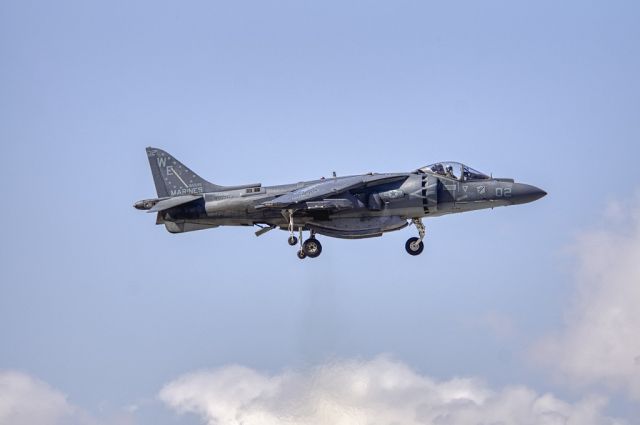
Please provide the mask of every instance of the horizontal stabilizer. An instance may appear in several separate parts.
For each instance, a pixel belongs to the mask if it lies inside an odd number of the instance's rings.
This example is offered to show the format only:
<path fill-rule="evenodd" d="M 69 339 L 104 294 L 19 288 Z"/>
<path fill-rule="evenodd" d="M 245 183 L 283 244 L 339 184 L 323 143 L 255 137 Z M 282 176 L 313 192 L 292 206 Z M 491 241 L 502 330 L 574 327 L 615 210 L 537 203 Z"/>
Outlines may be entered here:
<path fill-rule="evenodd" d="M 157 203 L 150 209 L 147 212 L 151 213 L 166 210 L 195 200 L 202 197 L 201 195 L 184 195 L 170 198 L 162 200 Z"/>

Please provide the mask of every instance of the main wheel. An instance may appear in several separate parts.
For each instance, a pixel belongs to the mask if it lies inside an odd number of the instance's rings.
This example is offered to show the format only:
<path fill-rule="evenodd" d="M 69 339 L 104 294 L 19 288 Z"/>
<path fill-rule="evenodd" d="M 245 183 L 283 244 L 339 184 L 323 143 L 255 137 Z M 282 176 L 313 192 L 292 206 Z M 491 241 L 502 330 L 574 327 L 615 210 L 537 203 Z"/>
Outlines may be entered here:
<path fill-rule="evenodd" d="M 306 240 L 303 244 L 303 250 L 305 254 L 311 258 L 316 258 L 321 254 L 322 250 L 322 245 L 316 238 L 311 238 Z"/>
<path fill-rule="evenodd" d="M 303 250 L 298 250 L 297 255 L 299 259 L 305 259 L 307 256 Z"/>
<path fill-rule="evenodd" d="M 419 238 L 417 237 L 413 237 L 408 239 L 405 245 L 405 248 L 407 252 L 411 255 L 415 256 L 421 254 L 424 248 L 424 244 L 421 240 L 418 244 Z"/>
<path fill-rule="evenodd" d="M 297 237 L 293 236 L 290 236 L 288 239 L 288 244 L 291 246 L 295 246 L 298 242 L 298 241 Z"/>

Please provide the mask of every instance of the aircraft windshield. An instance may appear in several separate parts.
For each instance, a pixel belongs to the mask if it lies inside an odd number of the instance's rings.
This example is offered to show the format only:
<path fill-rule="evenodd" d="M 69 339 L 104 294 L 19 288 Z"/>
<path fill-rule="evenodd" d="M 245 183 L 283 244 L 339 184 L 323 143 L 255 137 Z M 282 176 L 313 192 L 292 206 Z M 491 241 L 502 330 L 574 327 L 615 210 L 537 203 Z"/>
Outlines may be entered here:
<path fill-rule="evenodd" d="M 463 176 L 465 181 L 474 180 L 483 180 L 490 179 L 490 177 L 478 171 L 464 165 L 463 170 Z"/>
<path fill-rule="evenodd" d="M 459 180 L 462 174 L 462 164 L 454 162 L 440 162 L 442 163 L 437 163 L 418 169 L 424 173 L 432 173 L 437 175 L 454 179 Z"/>
<path fill-rule="evenodd" d="M 468 166 L 455 162 L 440 162 L 419 169 L 418 171 L 425 173 L 430 173 L 445 177 L 451 178 L 457 180 L 469 181 L 476 180 L 483 180 L 490 179 L 490 177 Z"/>

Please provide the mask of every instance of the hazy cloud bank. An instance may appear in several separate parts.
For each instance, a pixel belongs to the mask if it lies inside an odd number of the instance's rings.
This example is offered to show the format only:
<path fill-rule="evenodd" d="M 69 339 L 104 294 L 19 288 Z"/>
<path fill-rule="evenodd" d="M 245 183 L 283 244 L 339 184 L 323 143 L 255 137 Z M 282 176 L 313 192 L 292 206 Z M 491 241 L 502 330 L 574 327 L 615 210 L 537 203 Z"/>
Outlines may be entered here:
<path fill-rule="evenodd" d="M 0 425 L 131 425 L 135 423 L 132 415 L 126 412 L 118 412 L 113 416 L 106 418 L 90 414 L 69 402 L 64 394 L 43 381 L 21 372 L 9 370 L 0 371 Z"/>
<path fill-rule="evenodd" d="M 599 384 L 624 391 L 631 399 L 640 400 L 640 208 L 614 204 L 608 210 L 603 229 L 588 232 L 579 237 L 575 246 L 578 262 L 575 299 L 570 303 L 564 328 L 540 343 L 535 352 L 542 361 L 571 382 L 578 385 Z"/>
<path fill-rule="evenodd" d="M 160 399 L 175 411 L 195 413 L 208 425 L 245 425 L 306 424 L 310 425 L 401 424 L 476 425 L 480 423 L 526 425 L 611 425 L 625 423 L 608 417 L 603 412 L 606 401 L 600 398 L 587 398 L 575 403 L 569 403 L 549 394 L 540 394 L 523 386 L 513 386 L 496 391 L 476 379 L 454 379 L 440 382 L 414 371 L 403 363 L 381 356 L 369 361 L 350 360 L 335 362 L 303 371 L 287 371 L 272 376 L 239 365 L 185 375 L 166 385 L 160 393 Z M 0 372 L 0 425 L 67 425 L 134 424 L 133 416 L 99 420 L 68 402 L 64 394 L 44 382 L 19 372 Z"/>
<path fill-rule="evenodd" d="M 306 424 L 310 425 L 403 424 L 475 425 L 481 423 L 491 424 L 572 425 L 623 424 L 602 414 L 606 402 L 599 398 L 588 398 L 575 403 L 568 403 L 548 394 L 539 394 L 524 386 L 508 387 L 497 391 L 474 379 L 454 379 L 440 382 L 418 373 L 402 363 L 385 357 L 379 357 L 369 361 L 339 361 L 304 371 L 287 371 L 271 376 L 242 366 L 230 366 L 208 371 L 201 371 L 185 375 L 166 385 L 160 393 L 160 399 L 178 412 L 189 412 L 197 414 L 209 425 L 235 425 Z"/>
<path fill-rule="evenodd" d="M 42 425 L 48 425 L 68 423 L 74 415 L 75 409 L 68 403 L 64 394 L 41 381 L 19 372 L 11 371 L 0 371 L 0 425 L 31 425 L 35 424 Z"/>

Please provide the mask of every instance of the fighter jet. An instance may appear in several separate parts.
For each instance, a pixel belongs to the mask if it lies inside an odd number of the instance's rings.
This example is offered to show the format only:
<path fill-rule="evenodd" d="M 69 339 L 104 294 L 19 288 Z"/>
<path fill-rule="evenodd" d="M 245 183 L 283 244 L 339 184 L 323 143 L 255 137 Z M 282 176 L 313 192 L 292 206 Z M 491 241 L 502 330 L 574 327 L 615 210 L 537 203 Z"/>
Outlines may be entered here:
<path fill-rule="evenodd" d="M 372 173 L 348 176 L 335 176 L 290 184 L 264 187 L 259 183 L 231 186 L 220 186 L 207 181 L 166 152 L 149 146 L 146 150 L 158 197 L 135 202 L 134 208 L 157 214 L 156 224 L 163 224 L 170 233 L 180 233 L 225 226 L 257 226 L 256 237 L 276 228 L 288 231 L 288 245 L 297 246 L 297 255 L 300 259 L 318 257 L 322 251 L 322 246 L 316 235 L 347 239 L 355 239 L 376 237 L 414 224 L 418 235 L 408 239 L 404 247 L 409 255 L 416 256 L 423 252 L 425 232 L 423 218 L 490 208 L 528 203 L 542 198 L 547 193 L 536 186 L 515 182 L 510 178 L 493 178 L 466 165 L 456 162 L 440 162 L 411 171 L 398 173 Z M 309 231 L 309 236 L 305 241 L 302 234 Z"/>

